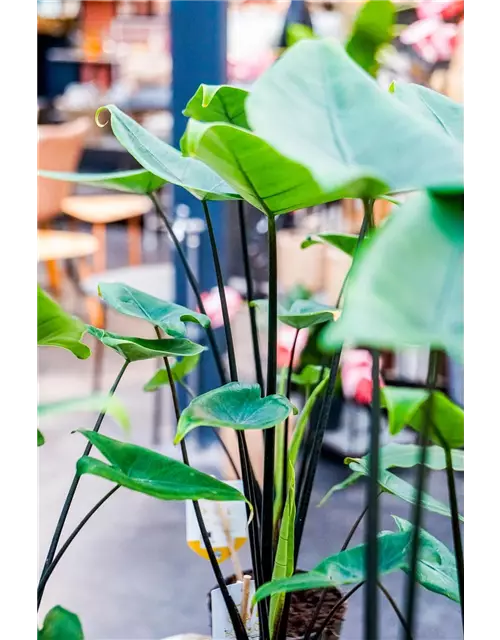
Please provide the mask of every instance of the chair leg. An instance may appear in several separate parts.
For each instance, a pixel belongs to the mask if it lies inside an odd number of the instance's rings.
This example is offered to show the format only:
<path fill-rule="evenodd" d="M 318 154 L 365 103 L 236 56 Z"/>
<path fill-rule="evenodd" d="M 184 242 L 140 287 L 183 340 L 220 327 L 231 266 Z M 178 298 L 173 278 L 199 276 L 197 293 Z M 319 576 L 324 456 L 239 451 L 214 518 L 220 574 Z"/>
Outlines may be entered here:
<path fill-rule="evenodd" d="M 49 260 L 46 262 L 47 274 L 49 282 L 49 287 L 51 291 L 55 297 L 59 297 L 61 292 L 61 271 L 59 266 L 56 260 Z"/>
<path fill-rule="evenodd" d="M 128 219 L 128 245 L 129 265 L 132 266 L 140 265 L 142 256 L 142 244 L 141 221 L 139 217 Z"/>

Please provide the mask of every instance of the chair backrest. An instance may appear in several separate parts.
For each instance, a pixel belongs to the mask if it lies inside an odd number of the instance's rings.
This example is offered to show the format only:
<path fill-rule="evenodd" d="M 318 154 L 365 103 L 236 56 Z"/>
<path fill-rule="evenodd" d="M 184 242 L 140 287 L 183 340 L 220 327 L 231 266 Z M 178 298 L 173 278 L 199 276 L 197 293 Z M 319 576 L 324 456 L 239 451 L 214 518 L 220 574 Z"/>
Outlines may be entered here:
<path fill-rule="evenodd" d="M 90 129 L 91 121 L 87 118 L 80 118 L 71 122 L 59 125 L 39 125 L 38 130 L 38 169 L 57 171 L 76 171 L 82 154 L 85 137 Z M 49 179 L 38 176 L 37 187 L 37 214 L 38 222 L 45 222 L 59 214 L 62 200 L 70 194 L 71 188 L 71 183 Z"/>

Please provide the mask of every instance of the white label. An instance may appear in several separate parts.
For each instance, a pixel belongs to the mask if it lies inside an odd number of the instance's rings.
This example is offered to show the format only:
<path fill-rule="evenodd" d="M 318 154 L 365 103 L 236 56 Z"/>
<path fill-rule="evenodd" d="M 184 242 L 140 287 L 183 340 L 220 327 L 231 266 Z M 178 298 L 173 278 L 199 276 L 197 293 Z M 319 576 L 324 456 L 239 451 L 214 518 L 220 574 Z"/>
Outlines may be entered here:
<path fill-rule="evenodd" d="M 234 640 L 236 636 L 222 595 L 220 589 L 214 589 L 211 593 L 212 619 L 212 640 Z M 250 582 L 246 620 L 245 625 L 249 640 L 259 640 L 259 627 L 258 608 L 256 605 L 250 617 L 250 611 L 251 601 L 255 591 L 255 584 L 253 580 Z M 242 589 L 243 585 L 242 581 L 228 586 L 228 590 L 241 616 Z"/>

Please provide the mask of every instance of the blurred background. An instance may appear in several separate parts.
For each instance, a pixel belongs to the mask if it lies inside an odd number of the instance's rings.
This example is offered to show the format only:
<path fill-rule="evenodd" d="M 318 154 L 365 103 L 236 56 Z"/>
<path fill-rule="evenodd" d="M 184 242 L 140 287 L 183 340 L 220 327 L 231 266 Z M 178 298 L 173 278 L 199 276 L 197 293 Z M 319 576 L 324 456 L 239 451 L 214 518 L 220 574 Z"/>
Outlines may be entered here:
<path fill-rule="evenodd" d="M 94 172 L 134 169 L 138 166 L 114 138 L 109 126 L 100 128 L 93 122 L 96 108 L 113 103 L 163 140 L 177 146 L 187 121 L 181 112 L 200 84 L 230 84 L 247 88 L 301 35 L 347 40 L 362 2 L 202 0 L 38 0 L 38 165 L 40 169 Z M 58 567 L 46 591 L 42 614 L 56 603 L 79 613 L 88 640 L 153 640 L 184 632 L 208 633 L 207 594 L 213 584 L 209 564 L 189 550 L 185 541 L 184 505 L 158 501 L 126 491 L 113 498 L 86 527 Z M 154 295 L 196 308 L 194 301 L 171 244 L 147 197 L 108 192 L 38 178 L 38 281 L 69 311 L 89 322 L 119 333 L 148 337 L 149 327 L 104 309 L 97 296 L 98 281 L 123 281 Z M 420 83 L 461 102 L 463 98 L 463 2 L 428 2 L 397 2 L 393 38 L 380 49 L 378 82 L 387 89 L 392 81 Z M 306 235 L 321 231 L 358 233 L 362 212 L 354 200 L 280 216 L 278 237 L 279 291 L 284 304 L 309 296 L 334 305 L 350 261 L 333 247 L 318 246 L 301 252 L 300 244 Z M 364 352 L 351 352 L 344 359 L 341 397 L 334 404 L 315 487 L 316 504 L 332 485 L 348 475 L 342 457 L 364 455 L 368 447 L 368 414 L 362 386 L 371 369 Z M 39 522 L 40 563 L 43 557 L 81 450 L 81 441 L 69 432 L 93 424 L 89 414 L 67 414 L 40 420 L 48 444 L 39 450 Z M 94 354 L 85 362 L 62 350 L 39 350 L 39 401 L 49 402 L 87 395 L 91 390 L 108 389 L 120 365 L 117 354 L 89 342 Z M 231 300 L 233 328 L 242 380 L 255 380 L 235 204 L 214 202 L 211 211 Z M 172 455 L 173 418 L 167 390 L 145 393 L 142 389 L 158 366 L 147 360 L 129 368 L 118 393 L 130 412 L 133 441 Z M 198 278 L 216 324 L 219 310 L 212 265 L 200 203 L 179 189 L 166 186 L 160 198 Z M 365 503 L 362 484 L 336 495 L 322 510 L 311 507 L 300 564 L 305 569 L 336 550 Z M 460 636 L 460 614 L 450 602 L 422 591 L 419 639 L 454 639 Z M 426 378 L 428 352 L 383 353 L 382 371 L 385 382 L 417 386 Z M 266 218 L 248 205 L 246 215 L 255 290 L 260 298 L 267 296 Z M 203 470 L 228 475 L 228 467 L 209 430 L 200 429 L 189 441 L 193 463 Z M 328 323 L 303 336 L 297 367 L 320 363 L 328 348 Z M 103 493 L 102 481 L 88 477 L 81 487 L 67 526 L 69 531 Z M 450 360 L 441 369 L 438 384 L 458 403 L 463 405 L 463 372 Z M 218 385 L 216 370 L 209 355 L 203 355 L 200 368 L 188 383 L 198 394 Z M 361 620 L 355 614 L 361 599 L 351 599 L 343 639 L 356 640 L 361 637 Z M 448 520 L 428 514 L 425 528 L 451 546 L 451 531 Z M 400 501 L 383 496 L 383 526 L 390 525 L 389 513 L 408 516 Z M 398 622 L 383 602 L 383 639 L 397 638 Z M 280 328 L 280 366 L 287 364 L 293 335 Z M 446 501 L 446 488 L 439 473 L 431 475 L 429 493 Z M 391 204 L 378 205 L 377 221 L 390 215 Z M 387 584 L 400 592 L 402 576 L 389 576 Z M 108 435 L 121 435 L 110 418 L 103 426 Z M 264 351 L 266 326 L 261 318 L 261 347 Z M 400 441 L 411 441 L 414 435 L 402 432 Z M 294 389 L 296 403 L 301 403 L 299 389 Z M 192 340 L 203 340 L 193 329 Z"/>

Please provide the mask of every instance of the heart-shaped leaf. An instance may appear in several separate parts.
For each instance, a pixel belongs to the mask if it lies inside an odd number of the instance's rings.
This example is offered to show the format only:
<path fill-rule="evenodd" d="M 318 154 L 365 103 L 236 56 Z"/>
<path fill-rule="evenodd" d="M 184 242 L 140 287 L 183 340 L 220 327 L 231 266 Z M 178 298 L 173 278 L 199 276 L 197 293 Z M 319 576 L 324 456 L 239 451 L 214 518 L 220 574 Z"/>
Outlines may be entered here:
<path fill-rule="evenodd" d="M 387 185 L 364 168 L 318 165 L 313 170 L 285 156 L 255 133 L 226 123 L 202 123 L 191 119 L 188 123 L 183 144 L 183 152 L 204 162 L 225 179 L 240 196 L 267 215 L 274 216 L 346 197 L 358 197 L 367 192 L 373 197 L 388 190 Z"/>
<path fill-rule="evenodd" d="M 297 411 L 286 397 L 276 394 L 261 398 L 260 386 L 256 384 L 245 384 L 232 382 L 212 390 L 195 398 L 181 414 L 178 424 L 174 444 L 179 443 L 188 432 L 200 426 L 223 427 L 239 430 L 266 429 L 272 427 L 285 420 L 292 410 Z"/>
<path fill-rule="evenodd" d="M 199 360 L 199 355 L 187 356 L 171 365 L 171 371 L 173 379 L 176 383 L 180 381 L 196 368 Z M 143 390 L 147 392 L 155 391 L 162 386 L 169 385 L 169 379 L 166 369 L 159 369 L 144 387 Z"/>
<path fill-rule="evenodd" d="M 47 171 L 39 171 L 38 173 L 41 177 L 86 185 L 129 193 L 144 195 L 152 193 L 156 191 L 165 185 L 166 181 L 145 170 L 135 170 L 104 173 L 78 173 Z"/>
<path fill-rule="evenodd" d="M 111 348 L 121 355 L 124 359 L 131 362 L 141 360 L 169 356 L 187 356 L 196 355 L 207 349 L 185 338 L 175 338 L 156 340 L 123 336 L 88 325 L 87 329 L 89 334 L 93 336 L 107 346 Z"/>
<path fill-rule="evenodd" d="M 45 443 L 45 439 L 43 435 L 40 431 L 41 430 L 37 429 L 37 447 L 41 446 Z"/>
<path fill-rule="evenodd" d="M 88 456 L 81 457 L 77 463 L 77 472 L 81 475 L 86 473 L 98 476 L 135 491 L 149 495 L 162 500 L 195 500 L 202 499 L 220 501 L 244 501 L 244 497 L 239 491 L 227 484 L 180 462 L 148 449 L 116 440 L 91 431 L 80 431 L 106 459 L 110 465 Z"/>
<path fill-rule="evenodd" d="M 70 316 L 38 286 L 37 291 L 37 344 L 40 346 L 47 346 L 60 347 L 69 350 L 79 359 L 85 359 L 89 357 L 91 353 L 89 347 L 82 342 L 81 339 L 85 332 L 85 326 L 82 321 L 77 318 Z"/>
<path fill-rule="evenodd" d="M 342 317 L 329 327 L 328 344 L 324 336 L 324 347 L 333 352 L 343 343 L 392 349 L 414 346 L 422 346 L 445 350 L 459 361 L 463 361 L 463 250 L 464 242 L 463 197 L 441 197 L 427 193 L 411 197 L 362 248 L 351 269 Z"/>
<path fill-rule="evenodd" d="M 457 449 L 464 446 L 464 411 L 450 400 L 446 395 L 439 391 L 433 391 L 432 396 L 427 390 L 402 387 L 395 387 L 387 386 L 382 389 L 382 397 L 389 414 L 389 432 L 394 435 L 400 432 L 405 426 L 409 426 L 418 431 L 422 430 L 430 410 L 431 430 L 431 439 L 437 444 L 442 445 L 444 441 L 451 449 Z"/>
<path fill-rule="evenodd" d="M 248 129 L 248 124 L 245 112 L 245 101 L 248 95 L 247 91 L 238 87 L 227 85 L 211 85 L 201 84 L 194 95 L 190 100 L 182 113 L 189 118 L 193 118 L 202 122 L 225 122 L 236 125 L 240 127 Z"/>
<path fill-rule="evenodd" d="M 122 283 L 100 283 L 98 288 L 100 297 L 110 306 L 121 314 L 142 319 L 157 326 L 169 335 L 182 339 L 186 333 L 186 322 L 193 322 L 207 328 L 210 324 L 210 320 L 207 316 L 171 302 L 167 302 Z"/>
<path fill-rule="evenodd" d="M 440 93 L 421 85 L 409 83 L 393 83 L 390 88 L 391 92 L 403 103 L 416 114 L 435 124 L 443 130 L 450 137 L 463 143 L 464 139 L 464 108 L 462 104 L 457 103 Z"/>
<path fill-rule="evenodd" d="M 338 319 L 340 312 L 334 307 L 317 302 L 312 299 L 300 299 L 294 301 L 288 310 L 281 305 L 278 305 L 278 319 L 285 324 L 296 329 L 301 329 L 308 328 L 314 325 Z M 268 308 L 268 300 L 254 300 L 250 304 L 262 311 Z"/>
<path fill-rule="evenodd" d="M 46 416 L 64 413 L 77 412 L 86 411 L 84 412 L 102 411 L 114 418 L 119 425 L 126 431 L 130 431 L 130 419 L 126 408 L 120 399 L 115 395 L 111 396 L 103 393 L 96 393 L 88 396 L 48 403 L 38 404 L 38 417 L 42 418 Z"/>
<path fill-rule="evenodd" d="M 456 602 L 460 602 L 459 588 L 455 557 L 449 549 L 439 540 L 421 528 L 419 534 L 419 553 L 416 578 L 417 582 L 429 590 L 447 597 Z M 411 523 L 397 516 L 392 516 L 399 530 L 403 532 L 413 532 L 414 528 Z M 403 570 L 409 574 L 409 566 L 404 566 Z"/>
<path fill-rule="evenodd" d="M 38 630 L 37 640 L 84 640 L 83 630 L 79 619 L 77 615 L 67 610 L 60 606 L 55 606 L 46 615 L 42 628 Z"/>
<path fill-rule="evenodd" d="M 307 238 L 302 242 L 301 247 L 303 249 L 319 244 L 323 244 L 336 247 L 353 258 L 358 241 L 358 236 L 350 234 L 342 234 L 320 233 L 307 236 Z"/>
<path fill-rule="evenodd" d="M 180 186 L 187 190 L 200 200 L 222 200 L 240 198 L 225 182 L 207 166 L 192 158 L 186 158 L 177 150 L 154 136 L 114 105 L 108 105 L 97 110 L 96 115 L 96 120 L 104 109 L 110 112 L 111 127 L 116 138 L 122 145 L 137 161 L 140 165 L 157 177 L 167 182 Z"/>
<path fill-rule="evenodd" d="M 315 175 L 325 171 L 334 175 L 362 171 L 388 185 L 392 192 L 431 189 L 463 191 L 463 146 L 437 127 L 409 109 L 385 90 L 350 58 L 341 45 L 331 40 L 304 40 L 290 49 L 256 81 L 246 101 L 247 118 L 253 130 L 280 153 L 308 168 Z M 374 195 L 374 181 L 365 184 L 366 192 L 358 191 L 357 197 L 371 197 L 388 192 L 382 188 Z"/>

